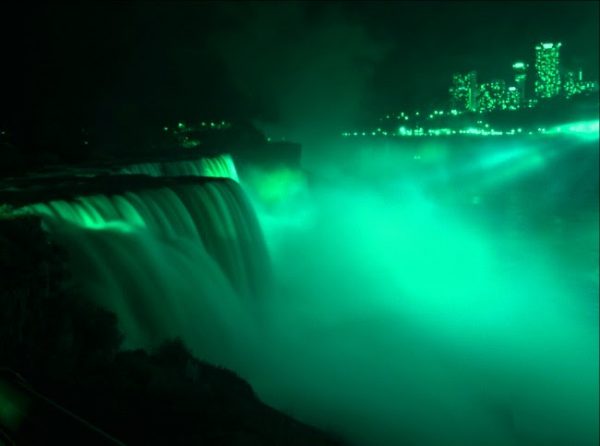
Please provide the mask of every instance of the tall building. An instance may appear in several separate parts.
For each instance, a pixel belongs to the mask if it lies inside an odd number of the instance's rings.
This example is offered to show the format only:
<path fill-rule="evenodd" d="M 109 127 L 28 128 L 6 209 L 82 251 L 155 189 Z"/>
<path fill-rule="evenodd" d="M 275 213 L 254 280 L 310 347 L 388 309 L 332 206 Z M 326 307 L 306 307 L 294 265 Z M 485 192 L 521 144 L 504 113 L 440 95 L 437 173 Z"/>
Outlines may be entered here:
<path fill-rule="evenodd" d="M 483 113 L 506 108 L 505 103 L 506 89 L 505 82 L 501 80 L 498 80 L 487 83 L 481 83 L 479 90 L 479 112 Z"/>
<path fill-rule="evenodd" d="M 518 87 L 513 86 L 509 86 L 506 91 L 502 103 L 502 109 L 506 109 L 514 111 L 519 109 L 523 103 L 521 97 Z"/>
<path fill-rule="evenodd" d="M 560 91 L 560 55 L 559 51 L 562 43 L 541 43 L 535 47 L 536 54 L 535 65 L 536 72 L 535 89 L 536 96 L 539 98 L 551 98 L 557 95 Z"/>
<path fill-rule="evenodd" d="M 564 94 L 567 99 L 582 92 L 583 90 L 583 84 L 581 76 L 576 77 L 575 73 L 572 71 L 567 71 L 564 76 L 563 89 Z"/>
<path fill-rule="evenodd" d="M 568 71 L 565 73 L 563 85 L 563 92 L 566 98 L 569 98 L 576 95 L 597 91 L 598 87 L 597 82 L 589 81 L 585 81 L 583 78 L 583 73 L 582 69 L 578 69 L 577 74 L 573 71 Z"/>
<path fill-rule="evenodd" d="M 477 84 L 477 76 L 475 71 L 472 71 L 466 74 L 454 74 L 452 87 L 450 89 L 451 100 L 453 108 L 462 111 L 477 111 L 477 97 L 478 93 Z"/>
<path fill-rule="evenodd" d="M 514 81 L 519 97 L 519 106 L 525 106 L 527 99 L 526 91 L 527 79 L 527 74 L 528 64 L 519 61 L 514 63 L 512 67 L 514 71 Z"/>

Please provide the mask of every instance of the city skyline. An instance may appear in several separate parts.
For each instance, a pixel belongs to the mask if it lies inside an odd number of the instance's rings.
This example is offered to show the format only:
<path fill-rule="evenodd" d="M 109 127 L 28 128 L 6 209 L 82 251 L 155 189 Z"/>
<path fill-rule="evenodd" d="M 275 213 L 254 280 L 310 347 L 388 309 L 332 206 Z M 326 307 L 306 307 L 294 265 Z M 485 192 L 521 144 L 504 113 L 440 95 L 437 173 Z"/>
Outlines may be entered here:
<path fill-rule="evenodd" d="M 445 104 L 434 109 L 423 107 L 408 112 L 389 113 L 379 118 L 379 125 L 375 128 L 340 132 L 343 137 L 357 136 L 394 137 L 450 136 L 459 135 L 479 136 L 554 135 L 565 133 L 593 134 L 598 132 L 598 118 L 562 125 L 558 125 L 550 120 L 540 126 L 539 115 L 536 126 L 526 125 L 527 119 L 522 122 L 518 119 L 506 122 L 499 128 L 495 128 L 482 119 L 490 112 L 515 112 L 519 110 L 532 109 L 558 97 L 568 101 L 579 94 L 598 92 L 598 81 L 585 79 L 582 67 L 572 68 L 561 63 L 560 49 L 563 42 L 550 42 L 546 41 L 534 45 L 534 61 L 528 64 L 524 59 L 512 63 L 512 77 L 508 82 L 495 76 L 484 82 L 479 82 L 477 70 L 471 70 L 465 73 L 453 73 Z M 462 115 L 471 115 L 468 121 L 455 119 Z M 596 110 L 599 103 L 596 99 Z M 557 107 L 556 102 L 552 107 Z"/>
<path fill-rule="evenodd" d="M 525 60 L 533 67 L 532 47 L 542 41 L 569 43 L 564 63 L 582 68 L 586 78 L 598 78 L 598 2 L 356 2 L 244 2 L 234 7 L 227 2 L 171 4 L 159 3 L 56 4 L 30 8 L 16 4 L 0 6 L 0 13 L 9 24 L 1 30 L 4 42 L 12 42 L 3 53 L 7 77 L 0 116 L 0 127 L 14 136 L 15 144 L 63 146 L 58 128 L 74 133 L 84 127 L 104 139 L 101 143 L 124 137 L 137 140 L 140 132 L 128 135 L 129 128 L 160 129 L 168 122 L 211 119 L 246 120 L 272 136 L 299 140 L 332 136 L 348 127 L 399 109 L 438 109 L 447 102 L 452 75 L 476 69 L 479 83 L 499 78 L 512 82 L 514 61 Z"/>
<path fill-rule="evenodd" d="M 549 99 L 561 95 L 567 98 L 589 91 L 598 91 L 598 81 L 586 77 L 582 68 L 565 66 L 561 61 L 560 49 L 563 42 L 540 42 L 534 46 L 534 61 L 518 60 L 512 64 L 513 74 L 512 82 L 495 76 L 491 79 L 484 82 L 478 82 L 478 72 L 474 69 L 466 73 L 455 73 L 452 78 L 452 84 L 449 90 L 451 108 L 464 112 L 490 112 L 498 109 L 505 110 L 517 110 L 524 107 L 534 107 L 539 100 Z"/>

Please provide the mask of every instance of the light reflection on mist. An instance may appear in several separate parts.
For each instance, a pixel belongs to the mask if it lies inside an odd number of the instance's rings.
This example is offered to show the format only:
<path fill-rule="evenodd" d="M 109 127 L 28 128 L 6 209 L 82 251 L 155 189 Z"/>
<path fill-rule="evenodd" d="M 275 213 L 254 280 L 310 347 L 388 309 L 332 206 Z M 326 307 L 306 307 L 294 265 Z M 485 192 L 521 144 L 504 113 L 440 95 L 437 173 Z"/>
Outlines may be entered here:
<path fill-rule="evenodd" d="M 255 201 L 271 250 L 279 291 L 265 303 L 270 322 L 256 368 L 246 374 L 264 400 L 300 418 L 341 433 L 358 444 L 479 445 L 597 444 L 598 434 L 598 359 L 597 294 L 583 297 L 565 268 L 597 270 L 597 260 L 577 263 L 578 250 L 565 260 L 555 246 L 558 235 L 550 223 L 549 209 L 571 222 L 576 215 L 594 215 L 594 209 L 565 209 L 565 195 L 555 195 L 554 208 L 529 205 L 531 199 L 545 192 L 529 179 L 547 175 L 571 190 L 576 179 L 568 171 L 584 159 L 562 157 L 560 150 L 523 143 L 512 152 L 471 151 L 468 156 L 456 157 L 440 147 L 430 165 L 417 164 L 407 155 L 389 148 L 378 160 L 376 149 L 359 158 L 345 157 L 346 170 L 321 166 L 320 172 L 336 173 L 303 183 L 287 186 L 291 193 L 277 206 L 267 208 Z M 356 159 L 384 168 L 378 173 L 367 168 L 350 169 Z M 584 235 L 573 227 L 559 236 L 575 242 Z M 443 181 L 432 188 L 427 172 L 444 172 Z M 458 174 L 467 162 L 476 167 L 467 176 Z M 470 200 L 473 192 L 482 194 L 480 202 Z"/>

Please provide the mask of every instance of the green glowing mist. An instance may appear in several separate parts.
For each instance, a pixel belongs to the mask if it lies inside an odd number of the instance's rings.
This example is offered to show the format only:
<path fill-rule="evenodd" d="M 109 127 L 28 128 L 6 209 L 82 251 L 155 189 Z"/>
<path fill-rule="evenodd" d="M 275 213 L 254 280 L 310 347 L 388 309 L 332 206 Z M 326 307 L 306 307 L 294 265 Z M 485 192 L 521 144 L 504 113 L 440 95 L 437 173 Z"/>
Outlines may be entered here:
<path fill-rule="evenodd" d="M 383 446 L 395 444 L 520 446 L 534 444 L 590 446 L 598 443 L 598 140 L 564 134 L 501 140 L 437 139 L 346 145 L 308 153 L 305 169 L 247 167 L 240 184 L 219 180 L 202 187 L 182 185 L 107 196 L 101 195 L 35 205 L 31 209 L 46 216 L 49 230 L 75 256 L 74 271 L 90 294 L 117 312 L 133 346 L 145 346 L 179 334 L 201 358 L 232 368 L 250 382 L 262 400 L 300 419 L 340 434 L 354 445 Z M 271 286 L 255 289 L 258 299 L 242 299 L 247 279 L 268 271 L 266 243 L 273 266 Z M 241 187 L 245 188 L 258 215 L 259 225 Z"/>
<path fill-rule="evenodd" d="M 305 420 L 343 433 L 357 444 L 376 445 L 403 444 L 485 444 L 518 446 L 526 444 L 596 444 L 598 439 L 598 294 L 597 290 L 598 152 L 595 142 L 573 136 L 556 138 L 546 136 L 475 146 L 431 142 L 361 147 L 342 146 L 330 165 L 315 155 L 310 166 L 322 178 L 292 182 L 306 185 L 307 191 L 286 196 L 286 206 L 272 207 L 258 191 L 272 188 L 272 178 L 291 178 L 276 170 L 255 178 L 253 197 L 273 258 L 279 291 L 270 299 L 268 349 L 261 350 L 261 362 L 247 374 L 263 399 Z"/>

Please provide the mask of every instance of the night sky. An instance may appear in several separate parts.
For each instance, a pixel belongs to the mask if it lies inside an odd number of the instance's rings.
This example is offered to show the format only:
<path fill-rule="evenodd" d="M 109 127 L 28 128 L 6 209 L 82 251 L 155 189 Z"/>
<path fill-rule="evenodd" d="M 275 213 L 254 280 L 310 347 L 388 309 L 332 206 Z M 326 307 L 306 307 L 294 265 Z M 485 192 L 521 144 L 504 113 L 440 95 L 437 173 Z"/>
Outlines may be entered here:
<path fill-rule="evenodd" d="M 43 135 L 50 142 L 54 133 L 81 127 L 93 128 L 99 141 L 110 139 L 123 126 L 140 129 L 159 128 L 166 123 L 188 119 L 249 119 L 269 134 L 299 139 L 326 135 L 390 111 L 415 109 L 445 103 L 452 72 L 476 69 L 481 79 L 509 78 L 511 62 L 520 58 L 533 63 L 533 47 L 538 41 L 563 41 L 562 55 L 564 64 L 583 67 L 586 78 L 598 79 L 599 2 L 300 2 L 122 3 L 40 6 L 0 6 L 4 86 L 0 124 L 14 133 Z"/>

